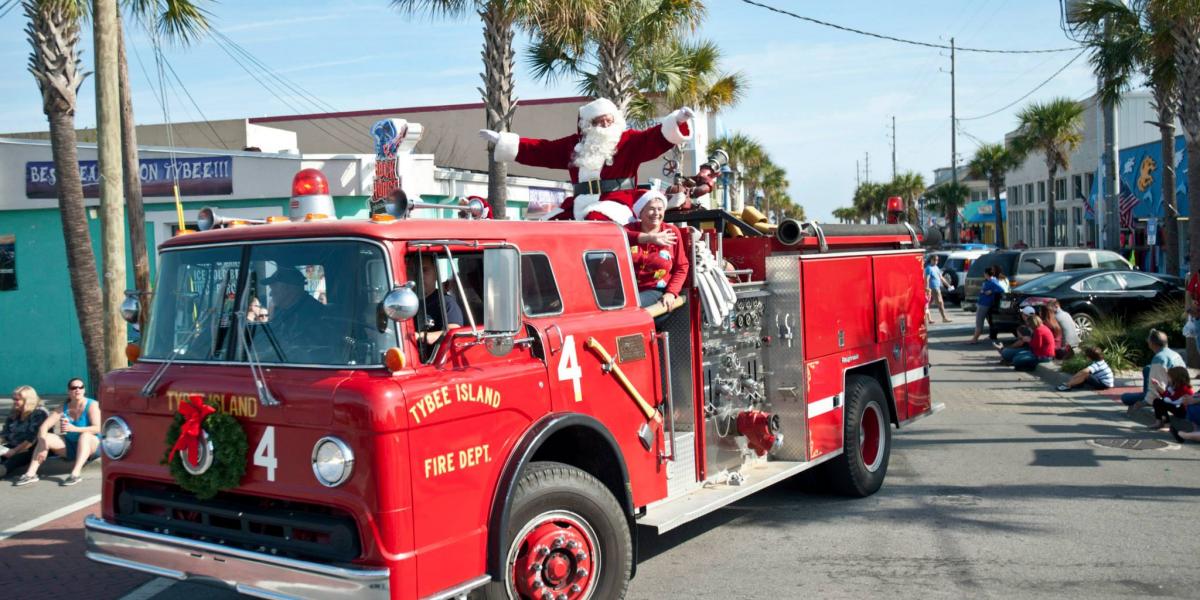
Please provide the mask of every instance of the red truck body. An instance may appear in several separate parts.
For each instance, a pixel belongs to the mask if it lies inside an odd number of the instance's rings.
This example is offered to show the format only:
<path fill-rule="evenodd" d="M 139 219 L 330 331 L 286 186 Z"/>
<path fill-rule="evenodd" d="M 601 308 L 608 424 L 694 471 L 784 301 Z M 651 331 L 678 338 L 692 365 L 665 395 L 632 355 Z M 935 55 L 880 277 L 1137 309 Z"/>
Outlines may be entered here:
<path fill-rule="evenodd" d="M 769 236 L 720 237 L 716 220 L 691 222 L 734 268 L 736 301 L 722 323 L 708 322 L 694 277 L 683 289 L 688 302 L 659 326 L 639 306 L 625 231 L 607 223 L 434 220 L 331 221 L 235 227 L 181 236 L 162 244 L 161 253 L 184 262 L 199 252 L 228 252 L 241 290 L 257 266 L 252 249 L 343 244 L 395 289 L 411 282 L 415 254 L 431 253 L 451 266 L 448 288 L 460 294 L 474 321 L 425 350 L 416 341 L 414 320 L 386 320 L 381 309 L 351 310 L 388 343 L 363 349 L 347 337 L 345 356 L 366 357 L 319 365 L 263 360 L 258 377 L 239 350 L 220 360 L 183 359 L 180 324 L 203 317 L 159 298 L 150 331 L 174 321 L 173 360 L 161 351 L 105 378 L 99 395 L 106 417 L 118 417 L 130 433 L 127 453 L 104 461 L 103 513 L 86 521 L 90 558 L 171 578 L 215 579 L 261 597 L 334 597 L 362 595 L 400 599 L 461 597 L 603 598 L 622 594 L 636 564 L 636 525 L 666 531 L 802 470 L 825 468 L 841 490 L 857 496 L 875 492 L 885 475 L 892 428 L 932 413 L 920 250 L 916 237 L 887 231 L 803 238 L 788 246 Z M 204 501 L 180 488 L 164 461 L 168 430 L 180 403 L 199 393 L 239 421 L 248 442 L 245 474 L 238 485 Z M 332 485 L 315 476 L 316 444 L 329 436 L 343 443 L 350 467 L 345 480 Z M 470 278 L 471 264 L 491 265 L 489 251 L 520 254 L 521 282 Z M 487 316 L 504 295 L 522 299 L 518 329 L 506 333 L 487 330 Z M 339 307 L 339 291 L 360 285 L 327 263 L 328 308 Z M 277 402 L 263 401 L 259 379 Z M 167 294 L 174 284 L 160 280 L 158 295 Z M 650 419 L 634 395 L 653 407 Z M 482 291 L 473 307 L 468 288 Z"/>

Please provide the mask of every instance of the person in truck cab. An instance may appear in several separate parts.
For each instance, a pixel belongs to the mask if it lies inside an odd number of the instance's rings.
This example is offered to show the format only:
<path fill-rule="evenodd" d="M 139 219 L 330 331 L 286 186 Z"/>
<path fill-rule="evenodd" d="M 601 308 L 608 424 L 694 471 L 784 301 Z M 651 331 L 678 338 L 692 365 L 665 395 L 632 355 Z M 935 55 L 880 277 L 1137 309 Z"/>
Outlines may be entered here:
<path fill-rule="evenodd" d="M 652 190 L 642 195 L 633 207 L 641 220 L 626 226 L 639 294 L 639 306 L 645 308 L 660 303 L 667 312 L 676 308 L 676 300 L 686 279 L 690 266 L 680 230 L 675 225 L 663 222 L 667 202 L 662 193 Z"/>
<path fill-rule="evenodd" d="M 420 259 L 422 282 L 421 291 L 426 294 L 422 302 L 422 310 L 418 312 L 417 335 L 418 341 L 427 344 L 434 344 L 439 340 L 445 331 L 462 326 L 465 320 L 463 311 L 457 299 L 442 291 L 435 256 L 431 254 L 422 254 Z"/>
<path fill-rule="evenodd" d="M 277 341 L 282 355 L 279 359 L 284 362 L 311 362 L 326 354 L 321 345 L 327 343 L 330 338 L 327 334 L 326 307 L 305 290 L 307 280 L 304 274 L 292 267 L 279 266 L 273 274 L 262 281 L 270 290 L 270 307 L 266 323 Z"/>

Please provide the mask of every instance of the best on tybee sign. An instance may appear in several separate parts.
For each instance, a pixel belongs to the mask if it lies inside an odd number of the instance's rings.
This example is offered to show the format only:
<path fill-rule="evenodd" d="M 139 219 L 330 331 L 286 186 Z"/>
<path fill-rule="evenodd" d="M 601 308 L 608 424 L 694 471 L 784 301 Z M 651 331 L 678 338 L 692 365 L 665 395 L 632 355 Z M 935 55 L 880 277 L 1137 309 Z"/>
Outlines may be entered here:
<path fill-rule="evenodd" d="M 228 195 L 233 193 L 233 159 L 229 156 L 210 156 L 206 157 L 168 158 L 150 158 L 138 160 L 143 196 L 172 196 L 174 180 L 178 179 L 180 196 Z M 33 199 L 50 199 L 58 197 L 55 187 L 57 176 L 54 163 L 49 161 L 33 161 L 25 163 L 25 179 L 26 197 Z M 79 170 L 85 197 L 94 198 L 99 197 L 99 184 L 100 174 L 97 161 L 93 160 L 79 161 Z"/>

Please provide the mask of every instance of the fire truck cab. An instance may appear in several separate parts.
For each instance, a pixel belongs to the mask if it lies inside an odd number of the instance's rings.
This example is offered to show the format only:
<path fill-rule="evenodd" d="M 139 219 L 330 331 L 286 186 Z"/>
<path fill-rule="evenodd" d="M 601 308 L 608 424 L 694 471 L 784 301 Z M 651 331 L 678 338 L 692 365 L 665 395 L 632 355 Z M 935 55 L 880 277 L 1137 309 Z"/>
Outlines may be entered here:
<path fill-rule="evenodd" d="M 817 468 L 835 490 L 862 497 L 879 490 L 886 474 L 893 429 L 932 413 L 919 239 L 905 225 L 825 226 L 787 222 L 770 237 L 720 210 L 670 215 L 688 235 L 693 268 L 683 294 L 687 302 L 657 325 L 639 304 L 626 232 L 610 223 L 411 219 L 323 220 L 226 227 L 177 237 L 163 244 L 151 320 L 136 363 L 105 378 L 100 395 L 106 413 L 102 513 L 85 521 L 89 558 L 170 578 L 215 580 L 258 597 L 513 598 L 568 600 L 622 597 L 636 566 L 637 525 L 665 532 L 797 473 Z M 183 463 L 194 476 L 242 460 L 246 466 L 238 484 L 206 499 L 182 489 L 167 466 L 168 431 L 182 402 L 197 394 L 238 421 L 247 439 L 244 457 L 208 436 L 198 445 L 199 465 Z M 698 284 L 701 277 L 724 282 L 714 290 Z"/>

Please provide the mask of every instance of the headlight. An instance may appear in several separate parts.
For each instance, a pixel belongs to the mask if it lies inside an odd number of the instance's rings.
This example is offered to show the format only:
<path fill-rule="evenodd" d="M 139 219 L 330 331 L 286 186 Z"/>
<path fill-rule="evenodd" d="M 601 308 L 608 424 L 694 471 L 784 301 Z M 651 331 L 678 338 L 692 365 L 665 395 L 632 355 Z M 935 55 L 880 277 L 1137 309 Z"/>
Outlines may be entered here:
<path fill-rule="evenodd" d="M 105 420 L 102 430 L 103 436 L 101 442 L 101 446 L 106 456 L 111 459 L 116 460 L 126 455 L 132 443 L 132 432 L 125 421 L 119 417 L 113 416 Z"/>
<path fill-rule="evenodd" d="M 347 444 L 335 437 L 328 436 L 320 439 L 314 446 L 312 457 L 312 466 L 315 477 L 321 484 L 330 487 L 335 487 L 345 482 L 349 477 L 353 469 L 354 459 L 353 453 Z"/>

